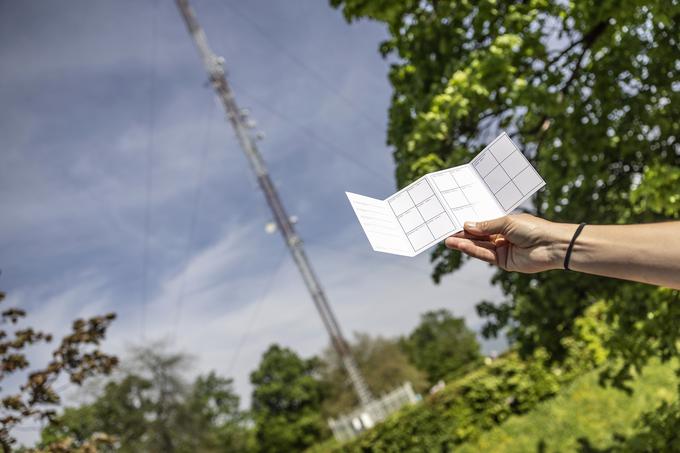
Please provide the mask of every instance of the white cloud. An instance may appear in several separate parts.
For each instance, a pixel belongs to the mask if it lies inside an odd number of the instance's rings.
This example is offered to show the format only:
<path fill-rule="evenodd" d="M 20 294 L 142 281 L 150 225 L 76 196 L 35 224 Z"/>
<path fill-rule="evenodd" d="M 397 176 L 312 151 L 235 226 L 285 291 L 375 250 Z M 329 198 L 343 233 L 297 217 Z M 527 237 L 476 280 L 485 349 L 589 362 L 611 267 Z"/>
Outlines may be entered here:
<path fill-rule="evenodd" d="M 233 234 L 197 255 L 187 267 L 188 285 L 202 290 L 187 298 L 176 343 L 184 351 L 197 354 L 199 359 L 196 371 L 214 369 L 222 373 L 232 373 L 241 396 L 247 401 L 249 394 L 248 374 L 256 367 L 262 353 L 270 343 L 276 342 L 291 347 L 303 355 L 317 354 L 328 343 L 327 335 L 292 260 L 286 258 L 281 269 L 274 267 L 246 278 L 230 279 L 229 274 L 237 269 L 240 258 L 250 253 L 262 253 L 257 246 L 241 239 L 248 236 L 247 230 Z M 440 286 L 434 286 L 429 277 L 430 269 L 425 256 L 415 260 L 382 255 L 370 251 L 367 243 L 362 239 L 341 252 L 314 247 L 310 250 L 330 302 L 348 338 L 356 331 L 392 336 L 406 333 L 418 323 L 420 314 L 431 309 L 446 308 L 466 318 L 469 326 L 478 327 L 479 322 L 473 306 L 482 299 L 498 300 L 500 296 L 498 289 L 487 286 L 491 271 L 485 264 L 471 263 Z M 149 314 L 160 327 L 169 318 L 167 304 L 181 287 L 183 277 L 181 273 L 168 281 L 162 293 L 150 307 Z M 234 368 L 229 369 L 236 350 L 241 345 Z"/>

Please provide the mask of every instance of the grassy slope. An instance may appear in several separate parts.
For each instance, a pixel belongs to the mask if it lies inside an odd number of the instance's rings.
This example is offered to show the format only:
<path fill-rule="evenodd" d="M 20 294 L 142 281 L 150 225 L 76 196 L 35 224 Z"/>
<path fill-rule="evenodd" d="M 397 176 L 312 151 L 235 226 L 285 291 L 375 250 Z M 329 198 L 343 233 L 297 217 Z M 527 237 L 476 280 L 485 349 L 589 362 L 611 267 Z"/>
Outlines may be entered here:
<path fill-rule="evenodd" d="M 633 384 L 634 392 L 631 397 L 618 390 L 600 387 L 597 382 L 597 372 L 591 372 L 578 379 L 564 389 L 554 398 L 541 403 L 537 408 L 526 414 L 512 417 L 499 426 L 487 432 L 475 441 L 460 446 L 456 451 L 469 453 L 482 451 L 505 452 L 525 452 L 540 451 L 549 452 L 580 451 L 586 441 L 590 447 L 603 448 L 610 444 L 614 433 L 629 435 L 633 430 L 635 421 L 642 412 L 651 410 L 660 404 L 662 400 L 672 400 L 675 395 L 676 379 L 670 365 L 653 364 L 647 367 L 642 375 Z"/>

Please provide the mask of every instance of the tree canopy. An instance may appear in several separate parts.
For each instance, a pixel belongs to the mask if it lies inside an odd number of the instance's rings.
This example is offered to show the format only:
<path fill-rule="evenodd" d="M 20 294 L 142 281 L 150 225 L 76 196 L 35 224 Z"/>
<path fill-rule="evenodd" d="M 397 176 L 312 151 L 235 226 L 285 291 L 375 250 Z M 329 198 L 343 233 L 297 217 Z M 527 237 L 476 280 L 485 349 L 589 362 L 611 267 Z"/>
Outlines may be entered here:
<path fill-rule="evenodd" d="M 680 27 L 680 2 L 676 0 L 586 0 L 582 1 L 426 0 L 330 0 L 350 21 L 366 18 L 386 24 L 389 35 L 379 50 L 393 62 L 388 75 L 393 88 L 386 142 L 393 147 L 398 186 L 402 186 L 431 171 L 465 163 L 504 128 L 547 181 L 547 187 L 536 195 L 531 212 L 554 221 L 605 223 L 649 222 L 680 218 L 680 146 L 677 139 L 680 133 L 680 47 L 677 31 Z M 545 346 L 557 360 L 565 355 L 561 340 L 573 332 L 574 322 L 587 306 L 601 299 L 608 308 L 605 318 L 614 329 L 607 343 L 610 357 L 625 359 L 617 374 L 620 378 L 655 354 L 667 358 L 678 354 L 680 297 L 677 291 L 557 271 L 531 275 L 507 273 L 499 270 L 493 279 L 508 297 L 502 304 L 481 303 L 477 311 L 488 320 L 483 333 L 493 336 L 505 327 L 524 353 Z M 432 254 L 435 282 L 461 267 L 463 259 L 459 253 L 440 247 Z"/>
<path fill-rule="evenodd" d="M 117 315 L 111 313 L 86 319 L 76 319 L 72 324 L 72 331 L 62 338 L 59 344 L 52 352 L 50 360 L 43 366 L 31 366 L 27 353 L 28 347 L 42 343 L 51 343 L 53 335 L 21 324 L 28 314 L 25 310 L 14 307 L 6 307 L 0 314 L 0 383 L 11 376 L 25 377 L 25 381 L 16 392 L 6 390 L 0 402 L 0 447 L 5 452 L 13 451 L 16 441 L 12 431 L 19 424 L 30 420 L 47 422 L 49 426 L 54 426 L 57 418 L 57 410 L 61 403 L 59 392 L 54 385 L 58 378 L 65 377 L 73 384 L 80 386 L 85 380 L 94 376 L 110 374 L 118 363 L 117 357 L 104 353 L 100 347 L 108 328 Z M 110 444 L 111 439 L 104 434 L 96 436 L 82 437 L 80 445 L 90 448 Z M 47 445 L 56 449 L 67 449 L 74 451 L 72 438 L 63 438 L 59 444 Z M 4 301 L 6 294 L 0 291 L 0 303 Z"/>
<path fill-rule="evenodd" d="M 293 350 L 273 344 L 265 352 L 257 369 L 251 373 L 251 382 L 254 387 L 252 395 L 252 411 L 254 420 L 258 450 L 262 452 L 301 451 L 327 435 L 328 429 L 320 413 L 320 409 L 323 396 L 322 386 L 316 377 L 319 365 L 318 359 L 302 359 Z"/>
<path fill-rule="evenodd" d="M 480 357 L 479 346 L 474 333 L 466 327 L 464 319 L 455 317 L 447 310 L 442 309 L 422 314 L 420 323 L 408 336 L 402 339 L 400 343 L 411 361 L 421 370 L 427 373 L 430 384 L 434 384 L 441 379 L 445 379 L 452 376 L 457 372 L 468 368 L 468 365 L 476 363 Z"/>
<path fill-rule="evenodd" d="M 182 374 L 188 360 L 187 356 L 165 351 L 156 344 L 146 348 L 135 348 L 126 362 L 126 367 L 117 378 L 107 381 L 92 403 L 66 408 L 53 425 L 43 430 L 41 437 L 42 445 L 49 445 L 65 438 L 74 439 L 73 447 L 78 447 L 95 433 L 106 433 L 116 439 L 115 451 L 128 452 L 148 451 L 155 452 L 231 451 L 236 452 L 252 451 L 252 438 L 245 422 L 245 415 L 239 411 L 239 399 L 234 391 L 231 379 L 222 378 L 213 372 L 197 377 L 193 383 L 186 382 Z"/>

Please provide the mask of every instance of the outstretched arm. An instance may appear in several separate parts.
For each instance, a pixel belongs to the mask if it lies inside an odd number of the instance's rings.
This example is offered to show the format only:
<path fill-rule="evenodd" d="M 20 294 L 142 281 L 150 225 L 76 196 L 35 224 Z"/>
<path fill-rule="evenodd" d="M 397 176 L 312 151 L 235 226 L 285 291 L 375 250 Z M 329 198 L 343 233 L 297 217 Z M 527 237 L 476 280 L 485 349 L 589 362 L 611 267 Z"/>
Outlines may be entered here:
<path fill-rule="evenodd" d="M 632 225 L 586 225 L 574 244 L 569 266 L 571 270 L 680 289 L 680 222 Z M 459 250 L 469 255 L 497 265 L 505 270 L 531 273 L 554 269 L 563 269 L 565 254 L 578 225 L 554 223 L 532 216 L 524 214 L 508 216 L 482 222 L 465 224 L 465 231 L 446 239 L 447 247 Z"/>

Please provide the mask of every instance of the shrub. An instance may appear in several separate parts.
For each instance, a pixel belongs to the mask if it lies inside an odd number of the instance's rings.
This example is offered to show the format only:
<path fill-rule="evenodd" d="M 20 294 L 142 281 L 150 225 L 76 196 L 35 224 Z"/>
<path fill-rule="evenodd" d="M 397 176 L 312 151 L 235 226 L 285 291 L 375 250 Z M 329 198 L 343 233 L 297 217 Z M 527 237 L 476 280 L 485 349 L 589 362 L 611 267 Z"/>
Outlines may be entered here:
<path fill-rule="evenodd" d="M 333 451 L 358 452 L 449 451 L 455 446 L 472 439 L 502 422 L 512 415 L 525 413 L 533 409 L 539 402 L 555 395 L 563 385 L 571 381 L 576 377 L 602 364 L 607 359 L 600 344 L 609 331 L 602 329 L 602 302 L 591 306 L 577 323 L 573 337 L 564 345 L 569 354 L 566 360 L 558 364 L 552 362 L 545 350 L 539 349 L 530 358 L 522 359 L 517 352 L 512 351 L 448 384 L 443 390 L 427 398 L 421 403 L 403 409 L 349 443 L 336 447 Z"/>

